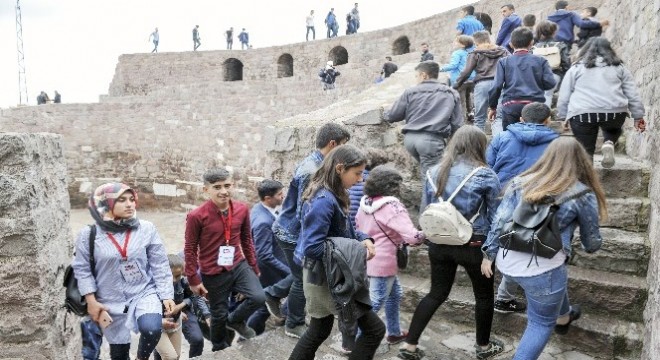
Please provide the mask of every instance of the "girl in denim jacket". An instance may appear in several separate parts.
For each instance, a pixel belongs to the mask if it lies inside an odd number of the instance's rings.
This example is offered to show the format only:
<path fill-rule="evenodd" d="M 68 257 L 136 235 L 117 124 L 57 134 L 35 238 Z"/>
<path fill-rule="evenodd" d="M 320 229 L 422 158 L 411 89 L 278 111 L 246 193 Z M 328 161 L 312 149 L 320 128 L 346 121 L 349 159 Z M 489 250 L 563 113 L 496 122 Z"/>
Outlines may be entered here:
<path fill-rule="evenodd" d="M 330 152 L 324 159 L 320 169 L 315 173 L 303 196 L 305 202 L 303 206 L 302 230 L 296 249 L 297 260 L 304 260 L 303 275 L 303 287 L 306 300 L 306 310 L 311 319 L 308 329 L 298 341 L 289 358 L 291 360 L 313 360 L 318 347 L 326 340 L 332 330 L 337 307 L 331 295 L 326 281 L 318 281 L 323 276 L 318 269 L 324 268 L 318 264 L 323 261 L 325 250 L 325 240 L 329 237 L 342 237 L 355 239 L 362 242 L 367 249 L 368 254 L 367 261 L 375 255 L 373 240 L 363 233 L 355 230 L 348 217 L 350 201 L 347 190 L 361 180 L 366 163 L 366 158 L 363 152 L 351 145 L 341 145 Z M 357 323 L 362 333 L 348 359 L 363 360 L 372 359 L 385 333 L 385 325 L 373 311 L 367 294 L 367 303 L 357 317 Z"/>
<path fill-rule="evenodd" d="M 470 278 L 476 299 L 475 315 L 476 325 L 476 338 L 475 351 L 478 359 L 487 359 L 503 351 L 503 346 L 501 342 L 490 337 L 494 309 L 493 278 L 484 276 L 481 272 L 482 257 L 480 247 L 485 240 L 498 205 L 497 197 L 500 191 L 500 184 L 496 173 L 487 166 L 485 154 L 487 146 L 487 137 L 478 127 L 466 125 L 459 128 L 449 142 L 448 147 L 440 164 L 428 170 L 424 193 L 426 203 L 438 202 L 438 197 L 448 199 L 465 177 L 478 167 L 482 167 L 463 186 L 451 202 L 466 219 L 471 219 L 478 211 L 479 215 L 473 225 L 473 235 L 469 242 L 463 246 L 430 244 L 428 251 L 431 267 L 431 289 L 418 305 L 413 316 L 405 344 L 400 350 L 399 358 L 415 360 L 423 358 L 424 354 L 417 346 L 421 334 L 435 312 L 447 298 L 453 285 L 458 265 L 463 266 Z"/>
<path fill-rule="evenodd" d="M 416 229 L 405 207 L 398 198 L 401 184 L 403 180 L 402 175 L 393 167 L 383 165 L 373 168 L 364 186 L 364 193 L 355 219 L 357 229 L 366 233 L 375 240 L 376 256 L 367 263 L 367 274 L 370 280 L 370 294 L 373 310 L 377 313 L 384 305 L 386 318 L 387 340 L 388 344 L 396 344 L 404 340 L 407 336 L 407 331 L 401 331 L 399 317 L 400 304 L 403 292 L 398 277 L 397 248 L 403 244 L 418 245 L 425 239 L 424 234 Z"/>
<path fill-rule="evenodd" d="M 527 313 L 528 323 L 513 359 L 538 359 L 554 329 L 558 334 L 566 334 L 571 322 L 580 318 L 580 310 L 578 306 L 570 306 L 567 294 L 567 270 L 566 261 L 571 252 L 571 240 L 576 226 L 580 226 L 580 239 L 585 251 L 590 253 L 599 249 L 602 242 L 598 223 L 599 215 L 605 219 L 607 215 L 604 193 L 597 175 L 592 166 L 590 157 L 580 143 L 572 137 L 560 137 L 550 144 L 543 155 L 535 165 L 512 181 L 505 194 L 494 220 L 493 225 L 483 248 L 484 252 L 482 267 L 482 273 L 489 278 L 493 275 L 492 264 L 495 260 L 499 270 L 508 279 L 517 283 L 524 289 L 528 303 Z M 505 251 L 500 249 L 500 238 L 503 226 L 512 220 L 514 210 L 522 199 L 533 204 L 545 201 L 549 195 L 559 201 L 563 198 L 576 196 L 560 204 L 556 214 L 556 218 L 561 234 L 563 249 L 550 259 L 539 257 L 530 262 L 532 254 L 510 250 Z"/>

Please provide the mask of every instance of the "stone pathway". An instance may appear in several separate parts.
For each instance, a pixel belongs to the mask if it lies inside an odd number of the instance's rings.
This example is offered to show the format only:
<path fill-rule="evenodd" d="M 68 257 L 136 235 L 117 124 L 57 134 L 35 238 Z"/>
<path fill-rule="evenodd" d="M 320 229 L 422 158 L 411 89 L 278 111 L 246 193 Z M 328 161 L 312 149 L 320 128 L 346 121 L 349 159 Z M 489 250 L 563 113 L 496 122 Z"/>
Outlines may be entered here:
<path fill-rule="evenodd" d="M 475 335 L 472 327 L 445 321 L 436 316 L 430 323 L 420 340 L 420 347 L 426 350 L 428 360 L 461 360 L 474 359 L 474 351 Z M 266 360 L 277 360 L 286 359 L 297 341 L 284 335 L 283 329 L 273 329 L 250 341 L 238 343 L 224 351 L 212 354 L 207 352 L 211 349 L 210 341 L 205 343 L 205 354 L 199 359 Z M 139 212 L 139 217 L 152 222 L 156 225 L 168 251 L 177 252 L 183 249 L 186 214 L 181 212 L 146 212 Z M 539 360 L 579 360 L 598 359 L 574 348 L 555 343 L 551 340 Z M 336 360 L 347 358 L 337 353 L 341 346 L 341 336 L 335 326 L 334 333 L 319 349 L 317 360 Z M 73 209 L 71 213 L 71 225 L 74 235 L 81 228 L 92 221 L 87 209 Z M 496 338 L 501 339 L 505 344 L 505 352 L 494 359 L 502 360 L 511 358 L 520 339 L 492 334 Z M 376 360 L 396 360 L 399 345 L 390 346 L 384 343 L 377 353 Z M 409 324 L 411 313 L 401 313 L 401 319 L 404 329 Z M 183 341 L 181 359 L 188 359 L 188 344 Z M 107 344 L 104 343 L 101 359 L 109 359 Z M 137 336 L 133 336 L 133 352 L 137 347 Z"/>

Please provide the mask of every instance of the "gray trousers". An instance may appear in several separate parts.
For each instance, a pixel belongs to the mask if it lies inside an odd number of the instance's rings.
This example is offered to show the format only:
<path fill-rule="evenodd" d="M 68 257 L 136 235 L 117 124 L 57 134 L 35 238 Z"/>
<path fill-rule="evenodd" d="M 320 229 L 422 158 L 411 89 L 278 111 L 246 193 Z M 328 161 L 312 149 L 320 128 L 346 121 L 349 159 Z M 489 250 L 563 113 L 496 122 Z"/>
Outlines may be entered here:
<path fill-rule="evenodd" d="M 404 136 L 404 145 L 406 149 L 410 154 L 420 165 L 420 179 L 424 179 L 426 173 L 429 168 L 439 163 L 442 157 L 446 143 L 446 139 L 438 134 L 427 132 L 406 132 Z"/>
<path fill-rule="evenodd" d="M 496 300 L 510 301 L 516 299 L 516 293 L 518 288 L 518 284 L 505 276 L 503 276 L 498 288 Z"/>

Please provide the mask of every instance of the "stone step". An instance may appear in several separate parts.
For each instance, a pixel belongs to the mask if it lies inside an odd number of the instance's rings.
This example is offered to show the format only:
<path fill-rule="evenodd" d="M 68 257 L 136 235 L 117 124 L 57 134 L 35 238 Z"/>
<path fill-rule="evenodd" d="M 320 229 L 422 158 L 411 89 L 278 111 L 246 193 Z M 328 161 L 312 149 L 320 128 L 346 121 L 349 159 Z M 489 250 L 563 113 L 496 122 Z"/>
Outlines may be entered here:
<path fill-rule="evenodd" d="M 584 268 L 616 273 L 641 276 L 645 277 L 647 272 L 650 255 L 650 247 L 647 241 L 648 234 L 627 231 L 609 228 L 601 228 L 601 235 L 604 239 L 600 250 L 590 255 L 583 251 L 579 245 L 574 245 L 572 255 L 569 263 Z M 575 236 L 579 236 L 578 231 Z"/>
<path fill-rule="evenodd" d="M 568 346 L 574 346 L 580 349 L 605 358 L 625 357 L 630 358 L 639 358 L 643 342 L 644 324 L 640 322 L 631 322 L 623 320 L 614 319 L 610 316 L 603 316 L 589 313 L 589 309 L 585 308 L 581 319 L 573 323 L 570 330 L 570 336 L 563 336 L 553 335 L 552 340 Z M 448 298 L 445 302 L 436 312 L 434 318 L 438 320 L 462 323 L 473 324 L 475 302 L 471 287 L 454 285 Z M 401 275 L 400 279 L 404 290 L 404 295 L 401 307 L 402 311 L 413 312 L 421 299 L 427 294 L 430 287 L 430 280 Z M 518 313 L 510 314 L 501 314 L 495 313 L 493 324 L 493 334 L 505 334 L 519 339 L 522 335 L 526 326 L 526 315 Z"/>
<path fill-rule="evenodd" d="M 602 155 L 594 155 L 594 166 L 598 173 L 604 190 L 608 198 L 640 197 L 644 198 L 648 197 L 648 192 L 650 177 L 650 167 L 646 164 L 642 162 L 634 160 L 624 155 L 615 155 L 615 164 L 613 168 L 609 169 L 603 168 L 601 164 L 602 160 Z"/>
<path fill-rule="evenodd" d="M 601 228 L 617 228 L 630 231 L 642 232 L 647 231 L 649 222 L 650 212 L 650 200 L 646 198 L 630 197 L 628 198 L 607 198 L 608 218 L 600 223 Z"/>
<path fill-rule="evenodd" d="M 574 239 L 572 255 L 569 263 L 580 267 L 604 272 L 645 277 L 650 256 L 650 248 L 647 242 L 647 233 L 634 232 L 611 228 L 601 228 L 601 235 L 603 239 L 601 249 L 591 254 L 584 252 L 578 240 Z M 427 247 L 423 245 L 416 248 L 410 248 L 410 255 L 408 268 L 404 272 L 408 274 L 420 277 L 430 277 L 430 266 L 427 253 Z M 575 236 L 580 236 L 577 230 Z"/>
<path fill-rule="evenodd" d="M 645 277 L 595 270 L 569 265 L 569 295 L 571 300 L 592 309 L 591 313 L 603 315 L 614 314 L 617 319 L 641 322 L 643 318 L 643 312 L 648 293 Z M 430 278 L 431 274 L 429 261 L 426 249 L 417 248 L 410 251 L 409 268 L 403 271 L 402 274 L 420 279 Z M 471 282 L 463 267 L 459 266 L 456 275 L 455 284 L 461 286 L 470 286 Z M 501 274 L 496 270 L 495 291 L 501 280 Z M 518 297 L 524 298 L 524 294 L 519 287 Z"/>

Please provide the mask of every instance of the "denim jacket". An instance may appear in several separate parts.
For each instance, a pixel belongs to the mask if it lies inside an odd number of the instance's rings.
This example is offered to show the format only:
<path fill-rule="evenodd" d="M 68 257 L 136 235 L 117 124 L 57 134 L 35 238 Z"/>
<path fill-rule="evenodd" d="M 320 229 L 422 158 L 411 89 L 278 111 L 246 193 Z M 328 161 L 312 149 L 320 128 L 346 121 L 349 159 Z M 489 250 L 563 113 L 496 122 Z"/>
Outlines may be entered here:
<path fill-rule="evenodd" d="M 569 257 L 571 253 L 571 242 L 576 226 L 580 226 L 580 240 L 585 251 L 591 253 L 599 249 L 602 243 L 602 238 L 600 234 L 598 206 L 596 196 L 592 191 L 574 199 L 570 200 L 560 205 L 556 214 L 563 244 L 564 253 Z M 520 186 L 522 182 L 521 177 L 516 177 L 512 181 L 503 198 L 486 241 L 482 248 L 485 257 L 494 262 L 499 246 L 499 236 L 504 225 L 512 219 L 514 211 L 521 199 L 522 193 Z M 578 182 L 557 198 L 567 197 L 587 189 L 586 185 Z"/>
<path fill-rule="evenodd" d="M 322 260 L 325 252 L 324 246 L 325 240 L 329 237 L 341 237 L 355 239 L 362 241 L 370 236 L 354 229 L 347 214 L 341 207 L 338 201 L 333 193 L 325 188 L 321 188 L 307 201 L 303 204 L 303 215 L 301 236 L 295 251 L 296 259 L 301 262 L 304 257 L 316 260 Z"/>
<path fill-rule="evenodd" d="M 451 202 L 455 207 L 465 218 L 470 220 L 479 210 L 480 214 L 473 224 L 473 233 L 476 235 L 487 235 L 499 204 L 498 196 L 500 192 L 500 182 L 495 172 L 486 166 L 475 173 L 466 183 Z M 448 180 L 442 195 L 443 200 L 447 200 L 462 181 L 476 166 L 468 163 L 459 158 L 454 164 L 450 170 Z M 429 170 L 433 184 L 429 183 L 428 175 L 424 183 L 423 194 L 425 204 L 436 203 L 438 199 L 435 194 L 435 189 L 440 166 L 436 165 Z"/>
<path fill-rule="evenodd" d="M 298 238 L 300 233 L 302 217 L 302 203 L 303 193 L 312 176 L 320 166 L 323 160 L 323 156 L 320 151 L 316 150 L 308 156 L 296 167 L 293 178 L 290 183 L 289 187 L 278 218 L 273 224 L 273 232 L 279 240 L 294 244 L 298 242 Z"/>

